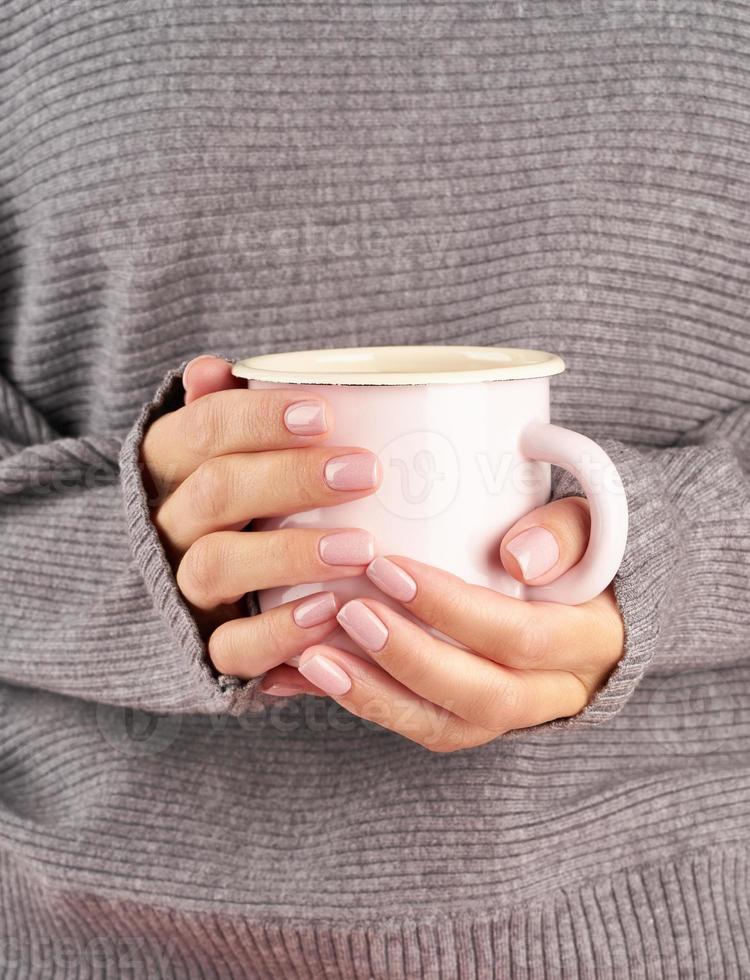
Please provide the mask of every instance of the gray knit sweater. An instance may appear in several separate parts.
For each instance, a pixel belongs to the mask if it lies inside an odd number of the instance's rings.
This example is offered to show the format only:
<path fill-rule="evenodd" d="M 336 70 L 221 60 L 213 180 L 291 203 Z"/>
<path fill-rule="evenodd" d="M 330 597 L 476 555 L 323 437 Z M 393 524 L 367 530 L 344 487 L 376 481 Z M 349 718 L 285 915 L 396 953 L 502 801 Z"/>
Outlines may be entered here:
<path fill-rule="evenodd" d="M 750 810 L 750 4 L 747 0 L 387 0 L 167 0 L 0 0 L 0 978 L 365 978 L 750 977 L 749 833 Z M 554 384 L 554 418 L 600 440 L 617 461 L 628 491 L 632 530 L 616 588 L 628 632 L 624 659 L 595 701 L 577 718 L 453 755 L 435 755 L 314 698 L 268 706 L 252 685 L 215 676 L 149 520 L 138 464 L 139 439 L 151 417 L 180 405 L 180 363 L 206 349 L 232 356 L 297 347 L 373 343 L 512 344 L 558 351 L 570 367 Z"/>

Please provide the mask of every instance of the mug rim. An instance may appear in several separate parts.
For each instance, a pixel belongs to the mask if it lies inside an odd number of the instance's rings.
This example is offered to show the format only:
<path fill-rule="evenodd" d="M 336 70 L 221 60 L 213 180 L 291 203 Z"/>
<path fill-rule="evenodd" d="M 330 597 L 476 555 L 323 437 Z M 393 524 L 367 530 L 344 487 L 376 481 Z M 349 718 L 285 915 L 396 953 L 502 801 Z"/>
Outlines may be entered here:
<path fill-rule="evenodd" d="M 538 350 L 521 348 L 441 345 L 380 346 L 335 348 L 289 351 L 260 355 L 236 361 L 231 370 L 234 376 L 250 380 L 292 384 L 387 386 L 453 384 L 534 379 L 553 376 L 565 371 L 565 362 L 557 355 Z"/>

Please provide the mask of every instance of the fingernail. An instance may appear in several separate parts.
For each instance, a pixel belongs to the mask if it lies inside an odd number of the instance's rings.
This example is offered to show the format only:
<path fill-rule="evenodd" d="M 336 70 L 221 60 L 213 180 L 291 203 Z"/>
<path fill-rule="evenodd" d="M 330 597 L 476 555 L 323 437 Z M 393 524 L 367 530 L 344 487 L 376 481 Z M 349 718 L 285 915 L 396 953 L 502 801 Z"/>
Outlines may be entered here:
<path fill-rule="evenodd" d="M 344 605 L 336 617 L 339 623 L 351 638 L 364 649 L 369 652 L 377 652 L 383 648 L 388 639 L 388 630 L 385 624 L 362 602 L 358 600 L 352 600 Z"/>
<path fill-rule="evenodd" d="M 328 695 L 339 696 L 348 692 L 351 688 L 351 681 L 349 677 L 341 667 L 328 658 L 319 653 L 304 652 L 298 670 L 305 678 Z"/>
<path fill-rule="evenodd" d="M 284 414 L 284 422 L 286 427 L 291 433 L 299 435 L 317 435 L 327 431 L 327 426 L 324 403 L 312 401 L 299 401 L 288 406 Z"/>
<path fill-rule="evenodd" d="M 364 490 L 376 487 L 378 483 L 378 460 L 375 454 L 364 452 L 339 456 L 331 459 L 327 462 L 324 471 L 324 477 L 327 483 L 332 489 L 348 491 Z"/>
<path fill-rule="evenodd" d="M 372 536 L 369 532 L 361 530 L 352 530 L 332 533 L 321 538 L 319 544 L 319 554 L 323 562 L 330 565 L 367 565 L 374 558 L 374 541 Z"/>
<path fill-rule="evenodd" d="M 397 600 L 406 602 L 410 601 L 415 597 L 417 590 L 416 582 L 400 567 L 386 557 L 376 557 L 365 570 L 368 578 L 384 593 Z"/>
<path fill-rule="evenodd" d="M 203 354 L 195 357 L 188 362 L 183 370 L 182 378 L 183 388 L 187 387 L 189 373 L 194 365 L 200 360 L 213 357 L 208 354 Z"/>
<path fill-rule="evenodd" d="M 523 576 L 528 582 L 545 574 L 556 564 L 560 556 L 559 547 L 555 536 L 548 530 L 541 526 L 534 526 L 522 532 L 508 543 L 507 549 L 517 561 Z"/>
<path fill-rule="evenodd" d="M 304 692 L 303 688 L 292 686 L 294 685 L 282 684 L 273 684 L 266 688 L 261 688 L 262 692 L 269 695 L 279 697 L 289 697 L 297 695 Z"/>
<path fill-rule="evenodd" d="M 321 624 L 335 615 L 337 605 L 334 593 L 330 592 L 322 592 L 310 596 L 295 607 L 292 613 L 294 622 L 300 627 L 307 628 Z"/>

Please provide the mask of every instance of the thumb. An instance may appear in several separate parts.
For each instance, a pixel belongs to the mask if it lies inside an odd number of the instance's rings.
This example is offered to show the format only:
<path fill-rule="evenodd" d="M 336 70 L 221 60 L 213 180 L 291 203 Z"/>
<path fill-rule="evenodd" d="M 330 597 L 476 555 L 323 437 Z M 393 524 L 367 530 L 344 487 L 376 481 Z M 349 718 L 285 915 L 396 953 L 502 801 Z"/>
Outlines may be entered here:
<path fill-rule="evenodd" d="M 235 378 L 231 372 L 231 364 L 225 360 L 211 355 L 200 355 L 188 362 L 183 371 L 183 384 L 185 391 L 184 401 L 186 405 L 207 394 L 229 389 L 246 387 L 246 383 L 243 379 Z"/>
<path fill-rule="evenodd" d="M 554 581 L 581 559 L 588 545 L 590 529 L 590 515 L 588 501 L 578 497 L 569 497 L 553 501 L 532 511 L 519 520 L 505 535 L 500 545 L 500 555 L 504 567 L 515 579 L 528 584 L 544 585 Z"/>

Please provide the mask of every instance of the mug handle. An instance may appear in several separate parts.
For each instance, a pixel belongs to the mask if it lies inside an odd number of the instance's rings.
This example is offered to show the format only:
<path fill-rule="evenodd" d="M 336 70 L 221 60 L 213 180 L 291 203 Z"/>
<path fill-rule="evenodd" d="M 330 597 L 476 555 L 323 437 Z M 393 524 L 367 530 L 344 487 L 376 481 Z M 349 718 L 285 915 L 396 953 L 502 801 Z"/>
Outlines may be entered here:
<path fill-rule="evenodd" d="M 573 605 L 583 604 L 601 593 L 611 582 L 618 570 L 624 554 L 628 531 L 628 506 L 621 478 L 612 460 L 599 445 L 589 438 L 574 431 L 545 422 L 537 421 L 526 427 L 520 436 L 520 450 L 530 459 L 554 464 L 572 473 L 580 483 L 589 502 L 591 519 L 589 544 L 581 560 L 557 580 L 547 585 L 523 586 L 522 597 L 529 600 L 551 601 Z"/>

